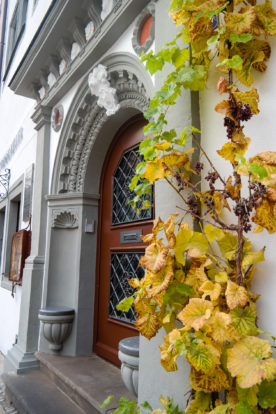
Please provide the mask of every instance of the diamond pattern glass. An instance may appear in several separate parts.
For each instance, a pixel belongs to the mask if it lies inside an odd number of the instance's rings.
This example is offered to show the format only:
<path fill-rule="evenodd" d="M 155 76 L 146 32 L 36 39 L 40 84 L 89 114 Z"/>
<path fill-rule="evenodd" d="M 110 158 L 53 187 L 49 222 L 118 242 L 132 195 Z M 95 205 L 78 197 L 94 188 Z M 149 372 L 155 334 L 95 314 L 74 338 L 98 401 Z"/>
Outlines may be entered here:
<path fill-rule="evenodd" d="M 141 210 L 139 215 L 128 203 L 136 194 L 129 189 L 129 185 L 135 173 L 135 169 L 138 164 L 143 161 L 143 157 L 137 152 L 138 146 L 129 150 L 124 153 L 114 174 L 113 179 L 113 195 L 112 218 L 112 223 L 113 225 L 151 219 L 152 217 L 152 209 Z M 152 194 L 147 194 L 144 199 L 152 202 Z M 142 202 L 136 206 L 140 209 Z"/>
<path fill-rule="evenodd" d="M 134 290 L 128 283 L 128 279 L 136 277 L 140 280 L 144 275 L 144 269 L 137 266 L 143 253 L 139 252 L 117 252 L 115 253 L 111 253 L 110 278 L 109 305 L 109 317 L 120 321 L 132 324 L 136 321 L 136 315 L 133 307 L 127 312 L 118 311 L 115 306 L 123 299 L 133 294 Z"/>

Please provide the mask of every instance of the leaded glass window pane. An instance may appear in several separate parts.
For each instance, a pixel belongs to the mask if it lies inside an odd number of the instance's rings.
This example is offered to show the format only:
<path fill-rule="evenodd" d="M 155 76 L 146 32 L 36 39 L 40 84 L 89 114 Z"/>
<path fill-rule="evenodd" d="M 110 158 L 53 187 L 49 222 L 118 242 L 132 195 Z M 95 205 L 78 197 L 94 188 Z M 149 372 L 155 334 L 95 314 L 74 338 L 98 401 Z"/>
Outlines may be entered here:
<path fill-rule="evenodd" d="M 136 194 L 129 189 L 129 185 L 135 173 L 135 169 L 138 164 L 143 161 L 142 156 L 137 152 L 138 146 L 129 150 L 124 153 L 115 172 L 113 177 L 112 222 L 113 225 L 138 221 L 143 220 L 148 220 L 152 218 L 152 209 L 141 210 L 139 215 L 128 203 Z M 152 193 L 145 196 L 145 200 L 149 200 L 152 204 Z M 142 207 L 138 205 L 137 208 Z"/>
<path fill-rule="evenodd" d="M 127 313 L 116 310 L 116 305 L 123 299 L 133 294 L 134 290 L 128 283 L 128 279 L 136 277 L 140 280 L 144 275 L 144 269 L 138 266 L 140 259 L 143 254 L 142 252 L 118 252 L 114 253 L 111 253 L 110 278 L 109 303 L 109 317 L 124 322 L 133 324 L 136 320 L 136 316 L 133 306 Z"/>

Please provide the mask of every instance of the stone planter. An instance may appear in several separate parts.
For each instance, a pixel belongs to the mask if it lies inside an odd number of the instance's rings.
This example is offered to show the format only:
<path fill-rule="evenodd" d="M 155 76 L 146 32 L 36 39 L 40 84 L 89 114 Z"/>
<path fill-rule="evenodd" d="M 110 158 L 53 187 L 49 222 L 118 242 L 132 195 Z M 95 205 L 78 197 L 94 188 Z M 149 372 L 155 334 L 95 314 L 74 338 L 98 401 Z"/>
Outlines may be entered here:
<path fill-rule="evenodd" d="M 139 365 L 139 336 L 133 337 L 123 339 L 119 343 L 119 350 L 118 357 L 122 363 L 121 368 L 121 373 L 123 381 L 127 389 L 131 392 L 136 396 L 138 395 L 138 387 Z"/>
<path fill-rule="evenodd" d="M 39 311 L 38 317 L 41 322 L 42 326 L 43 334 L 46 340 L 50 343 L 49 347 L 52 351 L 57 352 L 61 350 L 64 342 L 69 336 L 71 332 L 75 313 L 74 309 L 66 307 L 47 307 Z"/>

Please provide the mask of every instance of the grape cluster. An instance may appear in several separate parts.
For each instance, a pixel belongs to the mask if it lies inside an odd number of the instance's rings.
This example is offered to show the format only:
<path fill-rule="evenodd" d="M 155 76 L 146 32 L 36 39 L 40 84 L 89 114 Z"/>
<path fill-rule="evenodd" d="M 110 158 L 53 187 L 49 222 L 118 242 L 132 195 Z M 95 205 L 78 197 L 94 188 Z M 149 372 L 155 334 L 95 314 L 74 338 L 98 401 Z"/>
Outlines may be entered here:
<path fill-rule="evenodd" d="M 230 117 L 225 117 L 224 120 L 224 126 L 226 127 L 227 133 L 227 138 L 231 140 L 232 139 L 232 135 L 235 127 L 235 125 L 234 121 L 229 118 Z"/>
<path fill-rule="evenodd" d="M 180 174 L 179 173 L 175 173 L 174 176 L 177 182 L 177 186 L 179 191 L 183 191 L 185 187 L 186 187 Z"/>
<path fill-rule="evenodd" d="M 197 199 L 194 195 L 191 195 L 187 200 L 186 202 L 189 208 L 189 211 L 191 215 L 192 215 L 195 222 L 199 222 L 200 210 L 199 203 Z"/>
<path fill-rule="evenodd" d="M 242 199 L 239 203 L 237 203 L 233 210 L 235 215 L 240 217 L 242 221 L 243 228 L 246 233 L 251 230 L 250 216 L 251 210 L 250 205 L 246 199 Z"/>
<path fill-rule="evenodd" d="M 201 172 L 204 167 L 204 164 L 198 161 L 197 161 L 194 168 L 195 171 L 199 176 Z"/>
<path fill-rule="evenodd" d="M 213 195 L 215 190 L 215 186 L 214 185 L 216 181 L 219 177 L 218 173 L 212 171 L 207 173 L 209 174 L 205 177 L 206 181 L 208 181 L 209 182 L 210 194 Z"/>
<path fill-rule="evenodd" d="M 236 100 L 235 99 L 231 99 L 230 102 L 230 107 L 232 115 L 237 121 L 247 121 L 251 118 L 253 114 L 252 114 L 250 106 L 246 104 L 242 104 L 241 102 L 236 102 Z"/>
<path fill-rule="evenodd" d="M 258 182 L 251 182 L 249 185 L 250 191 L 251 189 L 250 206 L 251 208 L 255 208 L 259 206 L 262 202 L 263 199 L 267 192 L 267 188 L 262 183 Z"/>

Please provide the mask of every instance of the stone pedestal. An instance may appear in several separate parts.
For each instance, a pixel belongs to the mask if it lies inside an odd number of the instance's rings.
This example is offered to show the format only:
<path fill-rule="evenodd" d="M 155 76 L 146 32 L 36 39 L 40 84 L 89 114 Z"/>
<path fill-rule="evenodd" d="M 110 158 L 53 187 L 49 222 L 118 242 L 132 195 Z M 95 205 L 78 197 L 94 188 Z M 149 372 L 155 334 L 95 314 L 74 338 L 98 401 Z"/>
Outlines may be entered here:
<path fill-rule="evenodd" d="M 139 366 L 139 336 L 127 338 L 120 341 L 119 346 L 119 350 L 118 357 L 122 363 L 121 368 L 121 373 L 123 381 L 127 389 L 135 395 L 138 396 L 138 388 Z"/>
<path fill-rule="evenodd" d="M 39 320 L 41 321 L 43 334 L 46 340 L 50 343 L 49 348 L 55 352 L 59 352 L 62 348 L 63 344 L 69 336 L 71 332 L 75 313 L 74 309 L 69 308 L 65 307 L 47 307 L 49 308 L 40 309 L 38 316 Z"/>

